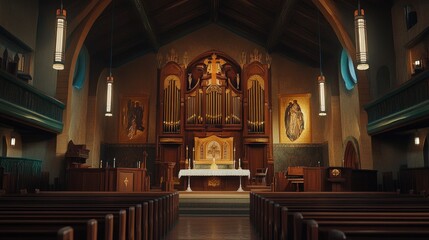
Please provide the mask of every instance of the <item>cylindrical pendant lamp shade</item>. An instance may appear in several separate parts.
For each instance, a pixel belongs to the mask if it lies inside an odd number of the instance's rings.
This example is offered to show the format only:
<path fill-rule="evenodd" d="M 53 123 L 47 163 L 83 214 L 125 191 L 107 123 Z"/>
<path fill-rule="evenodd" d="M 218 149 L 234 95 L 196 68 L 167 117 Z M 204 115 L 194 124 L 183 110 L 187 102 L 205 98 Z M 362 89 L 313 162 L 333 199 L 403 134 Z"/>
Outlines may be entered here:
<path fill-rule="evenodd" d="M 112 94 L 113 82 L 113 78 L 111 75 L 107 77 L 107 92 L 106 107 L 106 111 L 105 116 L 113 116 L 112 111 Z"/>
<path fill-rule="evenodd" d="M 327 115 L 326 110 L 326 105 L 325 100 L 326 102 L 325 95 L 325 78 L 323 75 L 319 75 L 318 77 L 319 95 L 319 116 L 325 116 Z"/>
<path fill-rule="evenodd" d="M 67 26 L 66 15 L 66 10 L 62 9 L 57 9 L 56 18 L 56 33 L 55 48 L 54 59 L 53 68 L 57 70 L 63 70 L 64 68 L 65 53 L 66 39 L 66 30 Z"/>
<path fill-rule="evenodd" d="M 366 27 L 366 21 L 364 17 L 364 11 L 363 9 L 359 9 L 355 11 L 355 36 L 357 64 L 357 69 L 360 70 L 366 70 L 369 68 L 368 57 L 367 34 Z"/>

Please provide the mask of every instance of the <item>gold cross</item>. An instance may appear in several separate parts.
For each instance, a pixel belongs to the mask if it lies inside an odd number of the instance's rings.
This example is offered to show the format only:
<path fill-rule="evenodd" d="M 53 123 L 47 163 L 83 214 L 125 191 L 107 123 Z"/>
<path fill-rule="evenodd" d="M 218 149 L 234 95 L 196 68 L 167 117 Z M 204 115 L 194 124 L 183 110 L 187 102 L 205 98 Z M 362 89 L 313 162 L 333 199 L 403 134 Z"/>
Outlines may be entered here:
<path fill-rule="evenodd" d="M 207 74 L 211 74 L 211 81 L 207 84 L 210 85 L 220 85 L 216 75 L 219 74 L 221 74 L 221 66 L 225 64 L 226 62 L 222 59 L 217 59 L 217 56 L 214 52 L 211 57 L 211 60 L 207 59 L 204 62 L 204 63 L 207 67 Z"/>

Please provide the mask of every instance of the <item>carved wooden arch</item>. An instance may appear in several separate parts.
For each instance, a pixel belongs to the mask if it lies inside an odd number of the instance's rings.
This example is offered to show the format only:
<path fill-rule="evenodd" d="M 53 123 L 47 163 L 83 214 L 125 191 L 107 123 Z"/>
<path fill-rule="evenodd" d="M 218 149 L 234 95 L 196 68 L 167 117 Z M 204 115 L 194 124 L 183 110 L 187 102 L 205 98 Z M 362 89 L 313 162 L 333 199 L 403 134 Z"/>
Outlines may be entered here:
<path fill-rule="evenodd" d="M 355 138 L 351 137 L 350 136 L 346 142 L 346 147 L 344 153 L 344 167 L 355 169 L 359 169 L 361 168 L 359 151 L 358 142 Z"/>
<path fill-rule="evenodd" d="M 193 59 L 188 65 L 188 69 L 192 67 L 197 63 L 202 60 L 202 59 L 207 58 L 212 56 L 212 54 L 216 54 L 218 56 L 227 60 L 231 63 L 233 64 L 236 69 L 241 69 L 239 63 L 238 65 L 237 61 L 232 58 L 227 54 L 223 52 L 218 50 L 213 49 L 211 50 L 210 50 L 200 54 Z"/>

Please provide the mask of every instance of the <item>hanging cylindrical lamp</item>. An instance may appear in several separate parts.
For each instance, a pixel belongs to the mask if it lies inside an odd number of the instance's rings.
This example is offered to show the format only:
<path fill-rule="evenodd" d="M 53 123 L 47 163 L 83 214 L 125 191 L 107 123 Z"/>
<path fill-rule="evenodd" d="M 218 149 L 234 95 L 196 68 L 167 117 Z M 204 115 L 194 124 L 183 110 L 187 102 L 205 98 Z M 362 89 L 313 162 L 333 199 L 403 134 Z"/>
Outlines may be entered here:
<path fill-rule="evenodd" d="M 107 78 L 107 92 L 106 105 L 106 109 L 105 116 L 113 116 L 112 111 L 112 99 L 113 81 L 113 77 L 110 72 L 110 74 Z"/>
<path fill-rule="evenodd" d="M 111 27 L 110 46 L 110 56 L 109 71 L 109 75 L 107 78 L 107 92 L 106 97 L 107 95 L 106 102 L 106 109 L 105 116 L 109 117 L 113 116 L 112 109 L 112 99 L 113 83 L 114 77 L 113 79 L 112 72 L 112 68 L 113 48 L 113 37 L 114 17 L 114 1 L 112 0 L 112 8 L 111 23 Z"/>
<path fill-rule="evenodd" d="M 320 15 L 318 11 L 318 31 L 319 51 L 319 58 L 320 70 L 320 74 L 317 79 L 319 91 L 319 116 L 325 116 L 327 115 L 326 110 L 325 88 L 325 76 L 323 75 L 322 66 L 322 48 L 321 44 L 320 27 Z"/>
<path fill-rule="evenodd" d="M 364 15 L 364 10 L 360 8 L 360 1 L 358 1 L 358 9 L 354 12 L 355 34 L 356 53 L 357 69 L 360 70 L 366 70 L 369 68 L 368 57 L 367 34 L 366 25 L 366 21 Z"/>
<path fill-rule="evenodd" d="M 325 116 L 327 115 L 326 110 L 326 106 L 325 101 L 326 103 L 325 94 L 325 75 L 324 77 L 322 73 L 321 75 L 318 76 L 319 95 L 319 116 Z"/>
<path fill-rule="evenodd" d="M 66 30 L 67 26 L 66 15 L 66 11 L 63 7 L 61 2 L 61 8 L 57 9 L 56 16 L 56 34 L 54 58 L 53 67 L 56 70 L 63 70 L 64 68 L 65 55 L 66 37 Z"/>

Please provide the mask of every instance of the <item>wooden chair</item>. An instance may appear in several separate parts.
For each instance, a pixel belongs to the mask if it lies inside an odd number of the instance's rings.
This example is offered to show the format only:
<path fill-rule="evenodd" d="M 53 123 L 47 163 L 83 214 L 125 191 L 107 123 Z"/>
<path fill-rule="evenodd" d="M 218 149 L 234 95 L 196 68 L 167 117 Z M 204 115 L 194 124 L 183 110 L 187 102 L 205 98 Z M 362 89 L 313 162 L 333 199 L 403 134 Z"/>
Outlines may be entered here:
<path fill-rule="evenodd" d="M 268 168 L 257 168 L 256 171 L 255 178 L 257 179 L 257 183 L 262 183 L 260 184 L 266 185 L 266 178 L 268 170 Z"/>

